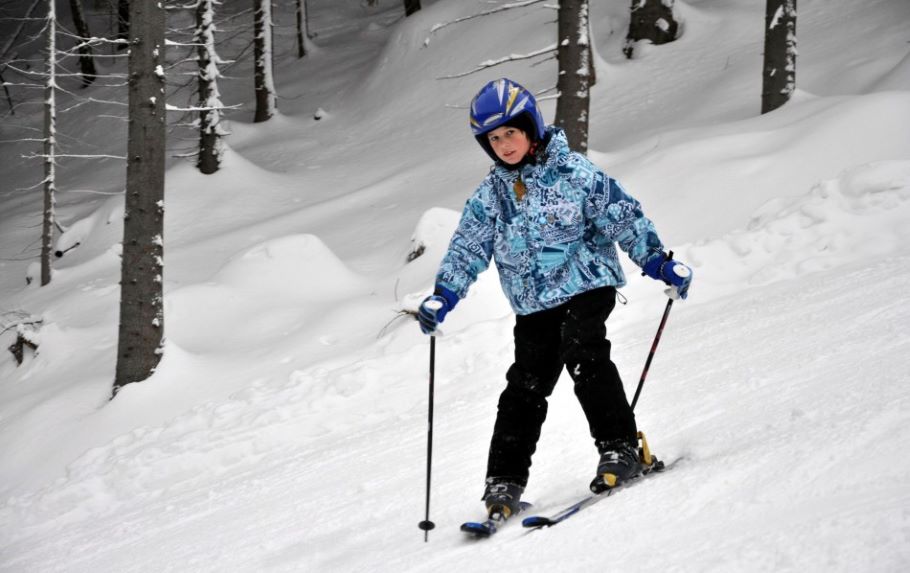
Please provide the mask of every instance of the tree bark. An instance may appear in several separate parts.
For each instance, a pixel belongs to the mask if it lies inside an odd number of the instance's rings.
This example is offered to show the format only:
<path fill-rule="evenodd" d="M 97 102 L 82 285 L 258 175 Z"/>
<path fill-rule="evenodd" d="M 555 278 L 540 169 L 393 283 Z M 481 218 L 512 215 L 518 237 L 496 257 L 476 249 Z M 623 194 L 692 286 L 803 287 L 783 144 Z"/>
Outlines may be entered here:
<path fill-rule="evenodd" d="M 130 16 L 130 0 L 118 0 L 117 9 L 118 7 L 118 28 L 117 39 L 125 40 L 129 38 Z M 127 45 L 123 44 L 118 44 L 117 49 L 122 50 L 127 49 Z"/>
<path fill-rule="evenodd" d="M 164 66 L 165 58 L 165 11 L 160 3 L 133 1 L 130 6 L 130 30 L 127 171 L 121 277 L 120 323 L 114 395 L 125 385 L 147 379 L 155 370 L 161 358 L 164 332 L 163 299 L 163 255 L 164 178 L 166 135 Z"/>
<path fill-rule="evenodd" d="M 272 70 L 272 35 L 271 0 L 254 0 L 254 73 L 256 104 L 254 122 L 261 122 L 269 119 L 275 114 L 275 91 Z"/>
<path fill-rule="evenodd" d="M 762 99 L 762 114 L 769 112 L 785 104 L 790 98 L 795 88 L 795 76 L 797 49 L 796 32 L 796 0 L 767 0 L 766 7 Z"/>
<path fill-rule="evenodd" d="M 296 0 L 296 30 L 298 54 L 298 58 L 302 58 L 306 55 L 306 51 L 304 37 L 304 30 L 305 28 L 304 23 L 306 19 L 305 7 L 303 1 L 304 0 Z"/>
<path fill-rule="evenodd" d="M 45 172 L 44 187 L 44 205 L 42 231 L 41 270 L 41 285 L 44 286 L 50 283 L 52 273 L 51 264 L 53 252 L 53 244 L 55 213 L 55 187 L 56 113 L 56 28 L 57 20 L 55 4 L 55 0 L 48 0 L 47 29 L 47 56 L 44 112 L 45 126 L 44 151 Z"/>
<path fill-rule="evenodd" d="M 82 76 L 82 84 L 84 88 L 92 84 L 96 78 L 97 74 L 91 46 L 87 44 L 88 40 L 92 37 L 90 33 L 88 24 L 84 14 L 82 0 L 70 0 L 71 11 L 75 28 L 81 42 L 83 44 L 78 50 L 80 54 L 80 65 Z"/>
<path fill-rule="evenodd" d="M 591 57 L 588 20 L 588 0 L 560 0 L 558 14 L 558 46 L 559 74 L 557 84 L 558 95 L 555 124 L 564 129 L 571 149 L 587 154 L 588 142 L 588 120 L 590 103 Z"/>
<path fill-rule="evenodd" d="M 420 10 L 421 8 L 420 0 L 404 0 L 405 13 L 406 17 L 411 15 L 416 12 Z"/>
<path fill-rule="evenodd" d="M 0 70 L 0 82 L 3 86 L 4 90 L 8 103 L 10 115 L 13 116 L 15 115 L 15 108 L 8 87 L 4 78 L 3 77 L 3 70 L 6 67 L 2 67 Z"/>
<path fill-rule="evenodd" d="M 197 27 L 195 41 L 197 45 L 199 90 L 200 126 L 200 145 L 197 166 L 202 173 L 209 174 L 217 172 L 220 167 L 221 147 L 221 133 L 220 129 L 221 107 L 220 94 L 216 80 L 220 76 L 217 66 L 218 59 L 215 51 L 214 0 L 198 0 L 196 12 Z"/>
<path fill-rule="evenodd" d="M 657 45 L 668 43 L 676 39 L 678 31 L 678 24 L 673 15 L 673 7 L 676 0 L 631 0 L 631 16 L 629 29 L 623 51 L 627 58 L 632 59 L 635 41 L 648 40 Z"/>

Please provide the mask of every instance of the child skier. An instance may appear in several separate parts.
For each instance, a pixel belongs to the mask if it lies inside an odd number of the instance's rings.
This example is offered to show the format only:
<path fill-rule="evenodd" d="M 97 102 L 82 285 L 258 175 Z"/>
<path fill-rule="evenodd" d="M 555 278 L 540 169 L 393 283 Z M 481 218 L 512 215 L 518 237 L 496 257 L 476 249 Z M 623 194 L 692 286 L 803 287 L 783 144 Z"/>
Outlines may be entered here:
<path fill-rule="evenodd" d="M 501 395 L 490 448 L 483 500 L 492 519 L 505 519 L 518 511 L 520 498 L 527 483 L 531 461 L 547 411 L 547 399 L 566 366 L 600 456 L 596 475 L 612 474 L 618 483 L 641 474 L 636 422 L 611 356 L 604 323 L 615 305 L 616 288 L 626 284 L 615 249 L 617 243 L 648 276 L 673 286 L 680 297 L 685 299 L 692 275 L 690 268 L 667 256 L 651 221 L 643 215 L 640 204 L 583 155 L 570 151 L 563 130 L 546 125 L 533 94 L 515 82 L 504 78 L 486 84 L 471 101 L 470 124 L 477 141 L 496 164 L 467 202 L 437 275 L 434 293 L 422 302 L 417 315 L 423 333 L 432 334 L 494 257 L 504 292 L 517 316 L 514 329 L 515 360 L 506 373 L 507 386 Z"/>

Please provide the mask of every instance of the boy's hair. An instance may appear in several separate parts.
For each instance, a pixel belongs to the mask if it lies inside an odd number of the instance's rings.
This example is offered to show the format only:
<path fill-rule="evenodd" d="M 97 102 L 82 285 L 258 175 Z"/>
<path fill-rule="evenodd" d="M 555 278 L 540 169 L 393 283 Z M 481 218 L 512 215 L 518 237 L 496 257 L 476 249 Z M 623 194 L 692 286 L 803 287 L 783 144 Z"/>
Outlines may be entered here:
<path fill-rule="evenodd" d="M 512 127 L 521 130 L 528 138 L 532 145 L 532 150 L 536 148 L 536 144 L 539 139 L 537 134 L 538 132 L 535 122 L 529 113 L 524 112 L 505 122 L 499 127 Z M 481 146 L 496 163 L 504 165 L 502 161 L 498 158 L 493 150 L 488 138 L 488 133 L 476 136 L 476 139 Z"/>
<path fill-rule="evenodd" d="M 503 124 L 503 126 L 514 127 L 524 132 L 531 142 L 538 141 L 537 129 L 529 113 L 525 112 L 520 114 Z"/>

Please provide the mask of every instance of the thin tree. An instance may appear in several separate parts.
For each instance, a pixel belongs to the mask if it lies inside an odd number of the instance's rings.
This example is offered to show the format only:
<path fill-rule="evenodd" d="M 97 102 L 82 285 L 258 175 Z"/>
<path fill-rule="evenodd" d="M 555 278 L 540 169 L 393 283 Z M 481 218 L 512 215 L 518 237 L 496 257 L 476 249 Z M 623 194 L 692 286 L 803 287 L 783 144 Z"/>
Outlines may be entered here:
<path fill-rule="evenodd" d="M 91 47 L 90 41 L 92 37 L 84 13 L 82 0 L 70 0 L 71 11 L 74 24 L 80 43 L 77 49 L 80 54 L 80 67 L 82 75 L 82 81 L 83 87 L 87 87 L 96 80 L 97 73 Z"/>
<path fill-rule="evenodd" d="M 558 48 L 559 74 L 557 82 L 558 98 L 556 111 L 555 124 L 565 130 L 570 148 L 586 154 L 588 146 L 588 125 L 590 101 L 590 88 L 592 77 L 592 68 L 588 18 L 588 0 L 560 0 L 558 15 Z"/>
<path fill-rule="evenodd" d="M 256 105 L 254 122 L 261 122 L 270 119 L 276 111 L 276 99 L 272 68 L 272 31 L 271 0 L 254 0 L 254 74 Z"/>
<path fill-rule="evenodd" d="M 43 178 L 37 185 L 43 186 L 43 200 L 39 262 L 39 279 L 42 286 L 49 284 L 53 277 L 52 261 L 79 244 L 65 248 L 55 249 L 55 233 L 67 231 L 58 221 L 56 210 L 56 198 L 58 187 L 58 160 L 62 158 L 86 158 L 109 159 L 115 156 L 61 153 L 59 142 L 64 135 L 58 130 L 58 116 L 84 104 L 97 103 L 108 105 L 126 105 L 121 102 L 105 101 L 88 96 L 81 96 L 60 85 L 61 78 L 80 75 L 67 72 L 63 60 L 69 57 L 80 57 L 83 44 L 91 45 L 110 41 L 98 38 L 83 39 L 70 34 L 58 24 L 57 3 L 53 0 L 38 0 L 46 10 L 46 15 L 39 19 L 43 25 L 38 35 L 45 34 L 45 52 L 42 64 L 43 70 L 33 69 L 31 60 L 17 60 L 12 53 L 12 59 L 4 61 L 3 66 L 14 73 L 26 77 L 26 81 L 14 82 L 4 82 L 4 88 L 13 87 L 25 90 L 41 90 L 44 98 L 24 101 L 22 105 L 42 105 L 44 122 L 42 137 L 38 139 L 26 137 L 15 140 L 24 143 L 41 142 L 42 151 L 31 151 L 25 158 L 41 159 L 43 166 Z M 76 37 L 77 43 L 74 48 L 59 50 L 58 35 Z M 77 101 L 68 108 L 58 109 L 58 92 L 66 93 Z M 0 53 L 7 56 L 24 29 L 21 25 L 18 30 L 3 47 Z M 32 21 L 31 12 L 37 4 L 33 4 L 22 21 Z M 93 78 L 114 78 L 117 74 L 106 74 Z M 34 277 L 27 275 L 26 282 L 31 283 Z M 106 83 L 105 87 L 116 87 Z M 11 115 L 14 109 L 11 101 Z"/>
<path fill-rule="evenodd" d="M 298 58 L 302 58 L 306 55 L 305 36 L 309 37 L 308 30 L 308 23 L 307 6 L 305 0 L 295 0 L 296 4 L 295 16 L 296 18 L 296 33 L 298 54 Z"/>
<path fill-rule="evenodd" d="M 125 40 L 129 37 L 130 14 L 130 0 L 117 0 L 117 13 L 118 27 L 117 40 Z M 126 49 L 129 44 L 118 44 L 118 49 Z"/>
<path fill-rule="evenodd" d="M 795 88 L 795 76 L 797 51 L 796 28 L 796 0 L 767 0 L 766 7 L 762 97 L 761 114 L 769 112 L 785 104 L 790 98 Z"/>
<path fill-rule="evenodd" d="M 164 317 L 163 312 L 163 230 L 165 147 L 166 138 L 164 56 L 165 46 L 165 11 L 161 3 L 133 1 L 130 5 L 129 98 L 129 119 L 127 153 L 127 178 L 121 277 L 120 322 L 114 396 L 124 385 L 145 380 L 153 373 L 161 358 L 163 350 Z"/>
<path fill-rule="evenodd" d="M 420 0 L 404 0 L 404 4 L 405 12 L 406 17 L 411 15 L 420 10 L 421 8 Z"/>
<path fill-rule="evenodd" d="M 197 27 L 194 40 L 197 49 L 200 139 L 199 154 L 197 166 L 203 174 L 214 174 L 220 167 L 222 148 L 221 138 L 223 134 L 220 126 L 222 107 L 217 81 L 221 75 L 217 66 L 221 61 L 215 50 L 214 0 L 197 0 L 196 11 L 196 22 Z"/>
<path fill-rule="evenodd" d="M 678 30 L 678 23 L 675 18 L 673 12 L 675 0 L 631 0 L 631 15 L 629 29 L 623 50 L 627 58 L 632 59 L 635 43 L 642 40 L 647 40 L 656 45 L 672 42 L 677 38 Z"/>
<path fill-rule="evenodd" d="M 20 20 L 19 24 L 14 33 L 9 36 L 2 48 L 0 48 L 0 60 L 4 61 L 0 69 L 0 82 L 3 85 L 9 106 L 11 115 L 15 115 L 15 107 L 9 90 L 7 81 L 3 78 L 2 74 L 7 65 L 6 59 L 9 55 L 11 49 L 17 42 L 27 24 L 31 19 L 32 14 L 38 7 L 43 0 L 33 0 L 33 2 Z M 15 59 L 15 55 L 11 55 L 10 59 Z"/>
<path fill-rule="evenodd" d="M 44 151 L 45 176 L 44 181 L 44 205 L 42 231 L 41 270 L 41 285 L 45 286 L 51 282 L 51 263 L 53 252 L 56 194 L 56 160 L 55 156 L 56 146 L 56 32 L 57 22 L 55 0 L 48 0 L 48 8 L 46 28 L 47 34 L 47 56 L 44 113 L 45 126 Z"/>
<path fill-rule="evenodd" d="M 11 95 L 6 81 L 3 76 L 3 69 L 6 65 L 4 63 L 0 68 L 0 84 L 2 84 L 9 108 L 10 112 L 10 115 L 15 115 L 15 109 Z"/>

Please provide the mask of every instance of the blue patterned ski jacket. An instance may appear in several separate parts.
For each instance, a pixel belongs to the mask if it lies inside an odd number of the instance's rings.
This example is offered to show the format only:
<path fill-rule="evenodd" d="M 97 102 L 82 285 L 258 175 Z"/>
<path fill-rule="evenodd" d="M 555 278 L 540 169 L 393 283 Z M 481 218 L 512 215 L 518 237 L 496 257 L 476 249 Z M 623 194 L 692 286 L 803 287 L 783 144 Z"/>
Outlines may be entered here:
<path fill-rule="evenodd" d="M 619 245 L 637 265 L 643 268 L 650 258 L 661 254 L 663 246 L 651 221 L 644 216 L 640 203 L 625 192 L 619 183 L 602 172 L 584 155 L 570 151 L 563 130 L 550 126 L 548 130 L 549 141 L 540 162 L 511 171 L 497 164 L 466 203 L 462 216 L 438 271 L 436 282 L 463 299 L 479 273 L 487 269 L 491 257 L 495 260 L 503 290 L 516 314 L 523 315 L 559 306 L 577 294 L 604 286 L 623 287 L 625 279 L 614 246 Z M 516 183 L 526 189 L 523 200 L 516 198 Z"/>

